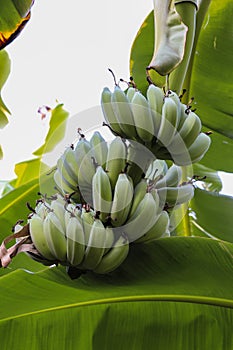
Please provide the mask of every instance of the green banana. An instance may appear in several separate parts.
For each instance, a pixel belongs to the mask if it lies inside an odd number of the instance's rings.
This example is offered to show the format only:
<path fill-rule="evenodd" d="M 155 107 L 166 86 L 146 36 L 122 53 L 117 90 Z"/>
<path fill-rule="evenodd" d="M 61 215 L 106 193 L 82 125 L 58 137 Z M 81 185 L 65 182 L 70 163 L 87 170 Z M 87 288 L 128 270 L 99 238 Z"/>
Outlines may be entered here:
<path fill-rule="evenodd" d="M 63 155 L 58 159 L 57 164 L 57 168 L 60 173 L 62 177 L 68 185 L 73 191 L 77 190 L 77 181 L 76 181 L 72 178 L 67 170 L 67 169 L 64 165 L 64 155 Z"/>
<path fill-rule="evenodd" d="M 135 212 L 132 216 L 121 229 L 127 236 L 129 240 L 129 242 L 132 242 L 139 238 L 143 235 L 147 233 L 152 227 L 157 219 L 158 211 L 159 209 L 157 204 L 154 199 L 152 194 L 149 192 L 147 192 L 144 197 L 143 199 L 138 206 L 137 210 Z"/>
<path fill-rule="evenodd" d="M 173 157 L 174 162 L 178 165 L 189 165 L 196 162 L 200 161 L 202 159 L 209 148 L 211 143 L 211 140 L 209 136 L 202 132 L 201 132 L 191 146 L 187 149 L 181 154 L 177 155 L 174 154 Z"/>
<path fill-rule="evenodd" d="M 145 177 L 145 178 L 155 182 L 159 180 L 164 177 L 168 169 L 168 167 L 165 161 L 163 160 L 155 159 L 157 160 L 152 161 L 149 166 L 146 172 Z"/>
<path fill-rule="evenodd" d="M 70 187 L 70 186 L 62 176 L 58 169 L 54 173 L 54 180 L 59 191 L 63 194 L 70 194 L 74 192 L 75 192 L 75 196 L 77 200 L 80 198 L 78 190 L 78 188 L 77 187 L 75 191 L 73 188 Z"/>
<path fill-rule="evenodd" d="M 96 273 L 101 274 L 105 274 L 113 271 L 121 265 L 126 258 L 128 254 L 129 250 L 129 244 L 128 239 L 123 233 L 118 239 L 110 250 L 104 255 L 99 264 L 95 267 L 93 271 Z"/>
<path fill-rule="evenodd" d="M 46 234 L 44 230 L 43 220 L 39 215 L 35 214 L 29 219 L 29 230 L 32 241 L 39 253 L 46 259 L 53 261 L 57 258 L 52 254 L 47 242 L 45 235 Z"/>
<path fill-rule="evenodd" d="M 134 96 L 137 91 L 137 89 L 132 87 L 129 87 L 127 90 L 126 95 L 128 99 L 129 103 L 130 101 L 131 103 Z"/>
<path fill-rule="evenodd" d="M 91 229 L 94 222 L 94 219 L 95 215 L 94 211 L 90 209 L 91 210 L 87 210 L 84 208 L 83 207 L 81 216 L 83 227 L 85 239 L 85 245 L 87 245 L 89 240 Z"/>
<path fill-rule="evenodd" d="M 202 125 L 200 119 L 194 112 L 190 112 L 183 124 L 181 128 L 174 137 L 173 140 L 169 146 L 169 150 L 171 151 L 172 155 L 175 154 L 179 154 L 183 153 L 184 147 L 189 148 L 191 144 L 195 141 L 199 134 L 201 130 Z"/>
<path fill-rule="evenodd" d="M 156 239 L 160 238 L 166 234 L 166 235 L 170 235 L 169 230 L 169 225 L 170 221 L 168 213 L 166 211 L 162 211 L 160 215 L 158 216 L 156 221 L 154 225 L 152 227 L 146 234 L 134 242 L 137 243 L 148 243 Z"/>
<path fill-rule="evenodd" d="M 67 253 L 65 233 L 60 222 L 60 221 L 54 212 L 50 211 L 47 215 L 43 223 L 43 228 L 44 230 L 47 243 L 52 254 L 58 261 L 65 262 Z"/>
<path fill-rule="evenodd" d="M 157 191 L 160 199 L 160 203 L 166 203 L 170 209 L 172 206 L 172 208 L 189 201 L 194 195 L 194 188 L 192 184 L 188 183 L 189 184 L 185 184 L 178 187 L 167 187 L 159 188 Z"/>
<path fill-rule="evenodd" d="M 84 260 L 80 266 L 82 269 L 91 270 L 95 269 L 96 267 L 100 262 L 104 254 L 105 250 L 106 234 L 106 230 L 103 224 L 100 219 L 95 219 L 95 220 L 91 228 L 90 235 L 88 242 L 87 248 L 86 248 L 84 256 Z"/>
<path fill-rule="evenodd" d="M 81 216 L 82 211 L 80 207 L 77 205 L 73 203 L 69 203 L 65 205 L 65 213 L 64 215 L 65 227 L 67 227 L 69 223 L 71 217 L 74 216 L 77 218 L 80 218 Z M 60 217 L 59 218 L 60 220 Z"/>
<path fill-rule="evenodd" d="M 133 114 L 134 121 L 137 133 L 140 139 L 145 142 L 151 142 L 151 141 L 154 136 L 154 122 L 152 118 L 151 110 L 147 100 L 138 90 L 134 95 L 131 102 L 131 107 Z"/>
<path fill-rule="evenodd" d="M 108 150 L 108 146 L 107 143 L 99 131 L 95 131 L 92 136 L 90 140 L 90 144 L 92 148 L 92 152 L 93 158 L 94 158 L 96 163 L 101 166 L 105 169 L 107 157 Z"/>
<path fill-rule="evenodd" d="M 69 146 L 65 151 L 62 157 L 63 159 L 63 164 L 70 177 L 73 179 L 77 187 L 78 180 L 78 176 L 79 168 L 77 163 L 75 154 L 74 150 L 72 146 Z"/>
<path fill-rule="evenodd" d="M 169 97 L 165 97 L 164 103 L 162 109 L 162 113 L 161 122 L 159 130 L 157 137 L 159 142 L 164 146 L 167 147 L 171 142 L 175 134 L 177 129 L 178 119 L 177 107 L 175 102 Z"/>
<path fill-rule="evenodd" d="M 162 108 L 164 99 L 164 93 L 161 88 L 158 87 L 152 84 L 148 86 L 147 93 L 147 98 L 149 105 L 151 109 L 152 116 L 154 127 L 154 133 L 157 138 L 157 136 L 160 128 L 162 112 Z"/>
<path fill-rule="evenodd" d="M 106 235 L 105 248 L 104 255 L 112 248 L 115 240 L 115 236 L 114 229 L 112 227 L 108 227 L 107 225 L 106 230 Z"/>
<path fill-rule="evenodd" d="M 95 175 L 93 176 L 92 183 L 92 191 L 93 205 L 94 209 L 96 212 L 100 212 L 100 216 L 99 216 L 102 221 L 105 222 L 111 210 L 112 200 L 112 192 L 111 185 L 109 177 L 105 171 L 103 170 L 102 166 L 98 166 Z"/>
<path fill-rule="evenodd" d="M 73 266 L 78 266 L 82 261 L 84 257 L 85 249 L 85 240 L 83 228 L 81 220 L 76 217 L 77 216 L 71 216 L 66 229 L 67 245 L 67 259 L 69 263 Z"/>
<path fill-rule="evenodd" d="M 127 151 L 125 142 L 119 137 L 115 137 L 111 142 L 109 146 L 108 151 L 106 165 L 106 171 L 111 183 L 112 189 L 113 191 L 119 174 L 124 171 L 126 164 Z"/>
<path fill-rule="evenodd" d="M 50 207 L 51 209 L 59 219 L 61 224 L 64 231 L 66 230 L 65 217 L 65 207 L 66 203 L 64 199 L 63 204 L 57 199 L 51 201 L 51 205 Z"/>
<path fill-rule="evenodd" d="M 85 202 L 91 204 L 89 205 L 93 205 L 92 192 L 91 188 L 92 186 L 92 179 L 95 173 L 95 166 L 92 155 L 92 149 L 90 144 L 87 140 L 83 139 L 81 139 L 77 144 L 75 149 L 75 153 L 77 162 L 79 168 L 78 179 L 78 185 L 79 191 L 82 197 Z"/>
<path fill-rule="evenodd" d="M 103 90 L 101 97 L 101 105 L 104 116 L 105 119 L 109 126 L 110 126 L 111 130 L 116 136 L 120 136 L 124 137 L 126 136 L 122 131 L 121 129 L 114 110 L 111 102 L 112 97 L 112 93 L 106 86 Z"/>
<path fill-rule="evenodd" d="M 115 187 L 110 216 L 111 216 L 111 222 L 113 226 L 117 226 L 118 227 L 124 224 L 127 219 L 132 203 L 133 196 L 134 192 L 132 181 L 129 176 L 124 173 L 120 174 L 119 174 Z"/>
<path fill-rule="evenodd" d="M 174 164 L 173 165 L 169 167 L 165 175 L 159 180 L 155 183 L 155 186 L 158 190 L 158 188 L 167 187 L 173 187 L 178 186 L 182 178 L 182 169 Z"/>
<path fill-rule="evenodd" d="M 132 204 L 128 217 L 131 218 L 135 212 L 138 206 L 143 199 L 147 191 L 148 186 L 147 181 L 146 179 L 142 179 L 136 186 L 134 190 L 133 201 L 132 199 Z"/>
<path fill-rule="evenodd" d="M 124 91 L 123 92 L 119 86 L 115 86 L 114 90 L 112 94 L 111 103 L 112 101 L 112 106 L 123 134 L 125 134 L 127 138 L 132 139 L 137 139 L 137 134 L 136 129 L 134 123 L 134 119 L 130 104 L 128 99 Z"/>
<path fill-rule="evenodd" d="M 173 90 L 168 90 L 166 94 L 170 98 L 174 101 L 177 107 L 177 114 L 178 120 L 177 125 L 179 124 L 181 111 L 181 102 L 179 97 L 176 92 L 172 91 Z"/>

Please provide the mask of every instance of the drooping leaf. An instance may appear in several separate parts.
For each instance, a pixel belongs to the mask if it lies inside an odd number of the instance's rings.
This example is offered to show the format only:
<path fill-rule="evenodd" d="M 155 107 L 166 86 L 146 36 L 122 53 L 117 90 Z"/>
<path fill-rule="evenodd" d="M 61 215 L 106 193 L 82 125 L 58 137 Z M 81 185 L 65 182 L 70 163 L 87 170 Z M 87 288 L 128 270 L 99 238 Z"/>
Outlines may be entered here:
<path fill-rule="evenodd" d="M 33 4 L 35 0 L 0 0 L 0 6 L 1 10 L 0 17 L 0 50 L 7 46 L 9 44 L 18 36 L 25 26 L 29 20 L 31 16 L 31 12 L 30 11 Z"/>
<path fill-rule="evenodd" d="M 170 74 L 176 66 L 180 63 L 183 58 L 187 29 L 188 29 L 181 20 L 181 19 L 175 8 L 174 3 L 170 0 L 154 0 L 154 30 L 155 34 L 154 39 L 154 51 L 153 56 L 147 68 L 156 70 L 159 74 L 164 75 Z"/>
<path fill-rule="evenodd" d="M 51 115 L 49 129 L 48 133 L 47 133 L 45 141 L 43 145 L 33 153 L 33 154 L 37 156 L 41 156 L 46 153 L 51 152 L 55 147 L 63 138 L 65 134 L 66 122 L 69 115 L 69 113 L 63 109 L 63 104 L 58 104 L 53 110 L 52 108 Z"/>
<path fill-rule="evenodd" d="M 233 242 L 233 197 L 198 189 L 195 190 L 195 195 L 191 202 L 193 222 L 195 225 L 195 223 L 211 236 L 230 242 Z"/>
<path fill-rule="evenodd" d="M 4 159 L 3 158 L 3 151 L 1 145 L 0 147 L 0 160 Z"/>
<path fill-rule="evenodd" d="M 45 271 L 34 274 L 19 270 L 2 277 L 0 281 L 1 294 L 0 331 L 2 348 L 13 348 L 17 341 L 17 349 L 49 349 L 58 348 L 62 350 L 77 349 L 155 349 L 168 350 L 187 349 L 191 350 L 202 349 L 230 349 L 233 342 L 232 328 L 233 324 L 233 282 L 232 267 L 233 245 L 204 238 L 176 238 L 161 239 L 151 244 L 133 246 L 124 264 L 116 271 L 106 276 L 99 276 L 89 273 L 76 280 L 70 280 L 61 268 L 46 269 Z M 32 336 L 36 330 L 36 336 Z"/>

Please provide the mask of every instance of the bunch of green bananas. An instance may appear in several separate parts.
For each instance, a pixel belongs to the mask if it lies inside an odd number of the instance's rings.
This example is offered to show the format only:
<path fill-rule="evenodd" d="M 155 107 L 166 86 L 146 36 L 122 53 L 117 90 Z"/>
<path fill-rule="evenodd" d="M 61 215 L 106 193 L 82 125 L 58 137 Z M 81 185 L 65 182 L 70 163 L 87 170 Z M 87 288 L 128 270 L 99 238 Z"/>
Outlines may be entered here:
<path fill-rule="evenodd" d="M 210 145 L 210 137 L 201 131 L 202 124 L 200 118 L 191 109 L 191 107 L 181 103 L 180 99 L 176 93 L 169 90 L 164 94 L 163 90 L 152 84 L 147 88 L 147 98 L 142 95 L 135 87 L 129 87 L 125 93 L 117 84 L 112 93 L 108 88 L 104 88 L 101 97 L 101 104 L 104 116 L 107 124 L 115 135 L 119 135 L 124 138 L 136 141 L 146 146 L 157 158 L 162 159 L 171 160 L 178 165 L 188 165 L 200 161 L 207 151 Z"/>
<path fill-rule="evenodd" d="M 119 173 L 126 172 L 132 178 L 134 185 L 139 182 L 154 158 L 153 154 L 145 147 L 139 144 L 129 144 L 119 136 L 116 137 L 108 144 L 99 131 L 95 131 L 89 141 L 82 137 L 75 146 L 68 147 L 63 154 L 58 160 L 56 170 L 54 174 L 54 178 L 56 186 L 60 193 L 65 194 L 72 194 L 74 201 L 78 203 L 82 202 L 86 203 L 93 204 L 92 191 L 91 193 L 92 180 L 98 166 L 101 166 L 106 171 L 110 181 L 112 190 L 114 190 Z"/>
<path fill-rule="evenodd" d="M 49 199 L 45 195 L 39 200 L 29 216 L 28 222 L 22 230 L 26 231 L 25 246 L 23 240 L 18 243 L 25 247 L 20 250 L 26 252 L 34 259 L 46 265 L 59 263 L 81 272 L 90 270 L 103 275 L 114 270 L 126 259 L 132 243 L 148 243 L 158 238 L 170 236 L 170 215 L 173 209 L 190 200 L 194 194 L 193 180 L 182 183 L 182 170 L 180 166 L 199 161 L 204 155 L 210 144 L 210 137 L 201 131 L 201 122 L 197 115 L 188 107 L 181 103 L 178 96 L 170 91 L 165 94 L 156 86 L 150 85 L 147 91 L 147 99 L 133 87 L 129 87 L 126 93 L 116 86 L 113 93 L 106 87 L 102 94 L 102 106 L 105 118 L 115 137 L 108 143 L 99 132 L 95 131 L 89 141 L 82 135 L 77 143 L 67 148 L 58 160 L 54 176 L 57 193 Z M 172 160 L 174 164 L 168 167 L 166 160 Z M 9 253 L 5 248 L 2 259 Z M 20 232 L 17 237 L 23 238 Z"/>
<path fill-rule="evenodd" d="M 105 227 L 94 211 L 89 208 L 88 206 L 84 207 L 67 202 L 62 196 L 56 195 L 52 201 L 44 200 L 39 201 L 34 212 L 29 219 L 29 230 L 31 239 L 38 253 L 30 256 L 46 265 L 53 263 L 77 267 L 81 270 L 91 270 L 101 274 L 109 272 L 115 269 L 124 261 L 128 254 L 129 248 L 129 243 L 127 237 L 124 233 L 120 234 L 116 234 L 111 227 Z"/>

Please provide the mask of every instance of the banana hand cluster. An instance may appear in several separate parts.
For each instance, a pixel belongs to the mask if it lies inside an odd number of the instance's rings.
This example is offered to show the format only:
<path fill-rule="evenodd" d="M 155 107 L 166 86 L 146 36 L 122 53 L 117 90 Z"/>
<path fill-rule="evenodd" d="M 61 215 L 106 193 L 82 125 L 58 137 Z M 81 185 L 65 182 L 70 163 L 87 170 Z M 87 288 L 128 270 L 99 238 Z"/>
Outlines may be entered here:
<path fill-rule="evenodd" d="M 102 274 L 113 271 L 126 259 L 129 249 L 129 241 L 127 237 L 124 233 L 115 233 L 111 227 L 105 226 L 93 210 L 86 206 L 87 208 L 68 202 L 57 194 L 57 198 L 50 202 L 44 200 L 38 203 L 33 214 L 29 219 L 29 230 L 31 239 L 38 253 L 30 256 L 45 264 L 56 264 L 60 263 L 67 266 L 73 266 L 83 270 L 91 270 Z"/>
<path fill-rule="evenodd" d="M 136 88 L 130 87 L 125 94 L 117 85 L 112 93 L 108 88 L 104 88 L 101 97 L 101 105 L 106 122 L 114 134 L 135 142 L 136 141 L 146 146 L 157 158 L 171 160 L 178 165 L 188 165 L 201 160 L 207 151 L 210 145 L 210 137 L 201 131 L 202 124 L 199 117 L 191 110 L 190 106 L 182 104 L 176 93 L 169 90 L 165 95 L 160 88 L 150 84 L 147 91 L 147 99 Z"/>
<path fill-rule="evenodd" d="M 87 203 L 92 206 L 96 206 L 97 210 L 102 211 L 102 217 L 104 212 L 108 212 L 108 208 L 98 208 L 97 199 L 93 197 L 93 179 L 95 183 L 95 188 L 94 192 L 99 192 L 98 188 L 99 186 L 98 182 L 99 176 L 94 174 L 101 172 L 100 167 L 103 169 L 102 174 L 102 178 L 105 174 L 104 182 L 106 187 L 100 195 L 102 199 L 106 196 L 104 192 L 109 193 L 109 187 L 114 190 L 119 174 L 124 172 L 132 178 L 134 185 L 138 183 L 144 175 L 151 161 L 154 157 L 152 153 L 145 147 L 137 143 L 130 145 L 118 135 L 108 144 L 100 133 L 96 130 L 89 141 L 82 137 L 75 146 L 68 147 L 58 160 L 56 169 L 54 174 L 54 178 L 58 191 L 63 195 L 72 195 L 72 199 L 77 203 Z M 106 200 L 111 201 L 109 197 Z M 110 183 L 107 184 L 108 178 Z"/>

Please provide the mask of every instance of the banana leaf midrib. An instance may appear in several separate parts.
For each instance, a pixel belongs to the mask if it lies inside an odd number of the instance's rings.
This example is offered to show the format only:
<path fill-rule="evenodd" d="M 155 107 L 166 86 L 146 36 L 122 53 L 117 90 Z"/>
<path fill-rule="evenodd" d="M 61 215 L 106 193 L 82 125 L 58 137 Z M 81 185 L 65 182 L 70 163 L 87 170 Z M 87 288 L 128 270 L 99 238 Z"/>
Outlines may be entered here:
<path fill-rule="evenodd" d="M 150 295 L 145 295 L 125 296 L 110 298 L 106 298 L 79 302 L 65 305 L 52 307 L 25 313 L 19 315 L 15 315 L 9 316 L 0 320 L 0 322 L 4 322 L 13 319 L 18 319 L 24 317 L 35 315 L 43 313 L 62 310 L 77 307 L 83 307 L 99 305 L 104 304 L 109 304 L 133 302 L 155 302 L 157 301 L 187 303 L 201 304 L 218 307 L 228 308 L 233 309 L 233 300 L 221 298 L 192 295 L 176 295 L 171 294 L 157 295 L 154 294 Z"/>

